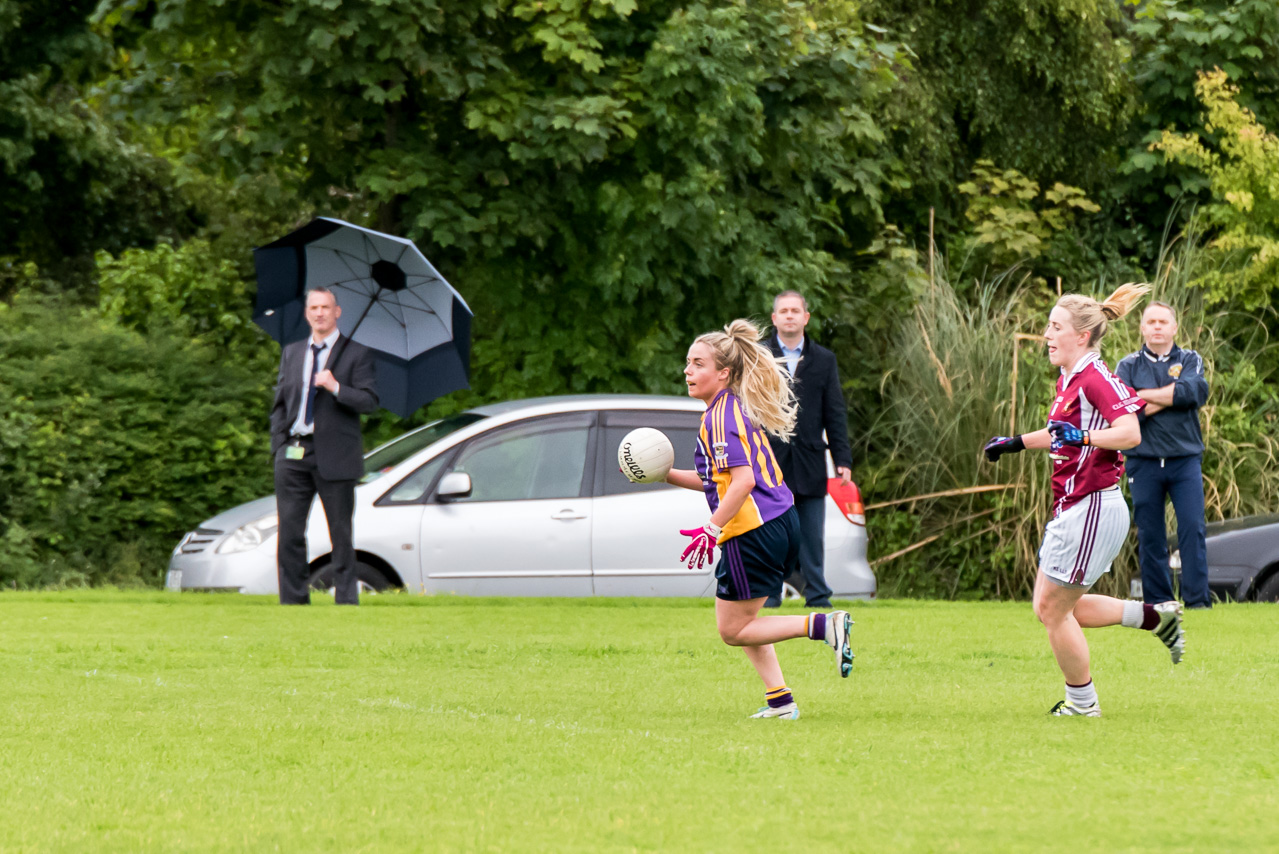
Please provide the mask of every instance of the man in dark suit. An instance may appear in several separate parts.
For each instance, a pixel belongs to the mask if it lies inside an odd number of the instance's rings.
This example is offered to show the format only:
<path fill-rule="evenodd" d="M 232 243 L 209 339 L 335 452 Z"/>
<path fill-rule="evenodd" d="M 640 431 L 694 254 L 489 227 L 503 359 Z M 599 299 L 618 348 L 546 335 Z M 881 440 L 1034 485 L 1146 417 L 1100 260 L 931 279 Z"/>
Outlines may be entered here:
<path fill-rule="evenodd" d="M 315 495 L 319 495 L 328 525 L 332 547 L 331 560 L 337 604 L 358 604 L 358 583 L 352 537 L 355 484 L 364 472 L 360 414 L 374 411 L 378 406 L 373 355 L 367 348 L 340 335 L 336 323 L 342 312 L 331 290 L 316 287 L 307 294 L 306 319 L 313 332 L 308 339 L 283 346 L 274 404 L 270 420 L 279 524 L 278 569 L 280 604 L 310 604 L 306 535 L 307 520 Z"/>
<path fill-rule="evenodd" d="M 847 432 L 847 413 L 834 353 L 805 337 L 804 332 L 810 318 L 805 298 L 794 290 L 784 292 L 775 297 L 772 315 L 775 334 L 767 341 L 775 356 L 785 359 L 799 406 L 796 433 L 789 443 L 777 442 L 772 444 L 785 481 L 793 493 L 800 522 L 800 568 L 807 606 L 817 608 L 829 608 L 831 591 L 824 578 L 824 533 L 827 487 L 826 452 L 828 444 L 838 475 L 845 484 L 851 482 L 851 452 Z M 776 607 L 780 602 L 770 599 L 765 605 Z"/>

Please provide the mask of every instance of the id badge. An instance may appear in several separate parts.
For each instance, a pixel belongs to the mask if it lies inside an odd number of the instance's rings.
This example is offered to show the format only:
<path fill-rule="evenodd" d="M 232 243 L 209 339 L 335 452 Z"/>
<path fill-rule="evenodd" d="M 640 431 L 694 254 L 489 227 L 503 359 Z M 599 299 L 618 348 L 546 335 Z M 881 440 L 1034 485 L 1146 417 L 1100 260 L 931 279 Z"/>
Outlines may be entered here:
<path fill-rule="evenodd" d="M 305 448 L 300 445 L 295 444 L 286 446 L 286 459 L 291 460 L 302 460 L 305 454 Z"/>

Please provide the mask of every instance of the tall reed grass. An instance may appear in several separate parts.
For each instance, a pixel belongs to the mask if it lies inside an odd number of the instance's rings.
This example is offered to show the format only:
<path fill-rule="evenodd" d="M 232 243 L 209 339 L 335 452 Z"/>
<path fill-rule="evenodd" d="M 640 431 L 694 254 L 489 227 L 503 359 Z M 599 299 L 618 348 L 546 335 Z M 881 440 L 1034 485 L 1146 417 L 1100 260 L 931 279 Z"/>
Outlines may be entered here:
<path fill-rule="evenodd" d="M 1041 535 L 1051 509 L 1050 463 L 1046 454 L 1034 451 L 1004 457 L 997 465 L 986 462 L 980 450 L 990 436 L 1033 431 L 1043 427 L 1058 373 L 1049 363 L 1039 337 L 1057 293 L 1018 282 L 1016 269 L 958 293 L 942 264 L 935 283 L 899 325 L 892 343 L 892 369 L 883 380 L 884 407 L 870 428 L 869 442 L 890 451 L 862 477 L 880 588 L 887 595 L 915 595 L 951 598 L 1027 598 L 1032 590 Z M 1208 258 L 1192 235 L 1167 243 L 1149 280 L 1156 286 L 1152 297 L 1176 306 L 1180 319 L 1179 345 L 1197 350 L 1204 359 L 1212 394 L 1200 414 L 1206 441 L 1203 470 L 1209 520 L 1279 510 L 1279 403 L 1274 384 L 1279 352 L 1268 331 L 1277 319 L 1206 308 L 1201 293 L 1188 285 Z M 1115 323 L 1102 343 L 1102 358 L 1112 367 L 1141 345 L 1138 312 Z M 1137 566 L 1133 536 L 1097 591 L 1125 596 Z M 1118 283 L 1096 287 L 1094 295 L 1103 299 Z"/>

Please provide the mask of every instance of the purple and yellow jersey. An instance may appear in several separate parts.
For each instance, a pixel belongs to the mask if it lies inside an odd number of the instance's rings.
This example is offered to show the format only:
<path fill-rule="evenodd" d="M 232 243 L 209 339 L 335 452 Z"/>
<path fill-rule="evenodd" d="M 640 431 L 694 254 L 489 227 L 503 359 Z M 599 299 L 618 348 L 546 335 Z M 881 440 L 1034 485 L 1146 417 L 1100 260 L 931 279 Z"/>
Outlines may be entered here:
<path fill-rule="evenodd" d="M 726 389 L 717 395 L 702 418 L 695 457 L 695 464 L 712 513 L 717 510 L 730 482 L 729 469 L 749 465 L 754 473 L 755 485 L 739 512 L 723 527 L 719 542 L 757 528 L 781 515 L 794 504 L 793 495 L 783 481 L 782 473 L 771 449 L 767 436 L 747 418 L 737 397 Z"/>

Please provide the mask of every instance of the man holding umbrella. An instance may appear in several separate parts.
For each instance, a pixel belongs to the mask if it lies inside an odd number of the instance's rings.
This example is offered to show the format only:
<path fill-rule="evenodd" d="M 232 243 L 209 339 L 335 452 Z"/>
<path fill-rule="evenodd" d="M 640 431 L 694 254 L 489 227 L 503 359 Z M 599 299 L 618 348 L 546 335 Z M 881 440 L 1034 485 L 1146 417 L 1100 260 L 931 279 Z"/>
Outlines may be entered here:
<path fill-rule="evenodd" d="M 364 473 L 359 415 L 383 407 L 407 419 L 425 404 L 456 389 L 469 388 L 471 311 L 465 302 L 411 241 L 328 217 L 318 218 L 254 252 L 258 283 L 254 321 L 283 346 L 277 394 L 271 420 L 279 520 L 279 574 L 281 603 L 308 603 L 305 530 L 308 511 L 317 492 L 323 504 L 331 538 L 337 603 L 358 603 L 358 587 L 351 533 L 355 484 Z M 348 311 L 343 319 L 337 294 Z"/>
<path fill-rule="evenodd" d="M 341 312 L 332 290 L 317 286 L 306 294 L 305 318 L 312 335 L 282 348 L 276 394 L 270 420 L 279 524 L 278 569 L 280 604 L 309 604 L 309 572 L 305 534 L 313 497 L 320 495 L 332 544 L 331 562 L 337 604 L 358 604 L 358 584 L 352 535 L 355 485 L 364 472 L 360 414 L 373 412 L 378 406 L 375 360 L 370 349 L 340 334 L 337 325 Z"/>

